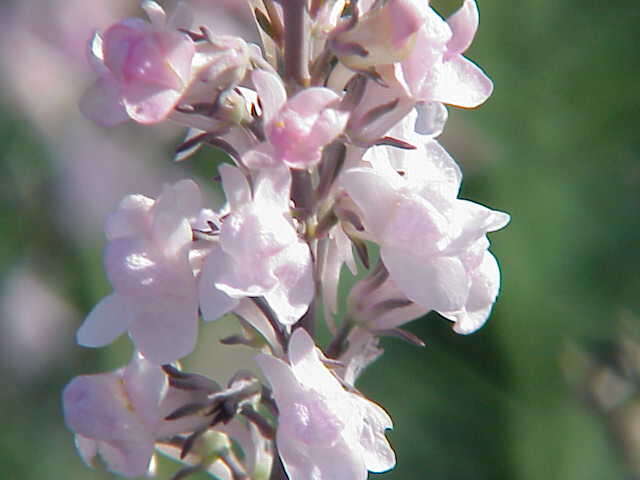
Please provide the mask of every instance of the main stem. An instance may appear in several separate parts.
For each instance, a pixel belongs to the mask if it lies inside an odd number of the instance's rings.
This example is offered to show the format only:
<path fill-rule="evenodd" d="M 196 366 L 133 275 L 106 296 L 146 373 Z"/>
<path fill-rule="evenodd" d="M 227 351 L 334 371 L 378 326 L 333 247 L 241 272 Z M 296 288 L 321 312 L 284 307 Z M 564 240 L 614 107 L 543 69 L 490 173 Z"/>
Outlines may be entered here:
<path fill-rule="evenodd" d="M 305 87 L 309 85 L 308 56 L 306 24 L 305 15 L 305 0 L 280 0 L 283 9 L 284 25 L 284 48 L 285 70 L 285 78 L 290 95 L 301 87 Z"/>
<path fill-rule="evenodd" d="M 308 53 L 305 12 L 306 0 L 279 0 L 283 11 L 284 37 L 284 75 L 289 95 L 293 94 L 301 88 L 309 86 Z M 312 196 L 308 172 L 300 172 L 292 171 L 292 199 L 295 205 L 302 208 L 307 218 Z M 288 480 L 278 452 L 277 445 L 274 441 L 275 451 L 270 480 Z M 314 324 L 314 301 L 301 321 L 302 326 L 313 336 Z"/>

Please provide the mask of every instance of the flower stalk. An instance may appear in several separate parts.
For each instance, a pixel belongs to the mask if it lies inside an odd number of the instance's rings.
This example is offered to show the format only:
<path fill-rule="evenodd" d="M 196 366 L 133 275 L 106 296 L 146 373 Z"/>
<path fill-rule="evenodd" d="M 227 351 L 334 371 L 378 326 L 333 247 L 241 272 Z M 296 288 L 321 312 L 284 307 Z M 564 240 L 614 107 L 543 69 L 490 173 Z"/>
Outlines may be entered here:
<path fill-rule="evenodd" d="M 82 111 L 105 127 L 129 121 L 145 124 L 177 123 L 189 129 L 175 157 L 182 162 L 200 148 L 216 147 L 228 154 L 217 173 L 227 204 L 213 211 L 196 182 L 187 179 L 165 187 L 156 199 L 137 194 L 126 196 L 106 222 L 105 269 L 114 291 L 95 306 L 76 334 L 80 345 L 101 348 L 127 332 L 136 350 L 128 365 L 112 372 L 75 377 L 63 393 L 65 420 L 75 436 L 78 453 L 89 466 L 98 455 L 109 470 L 128 478 L 149 474 L 157 451 L 186 464 L 172 477 L 176 480 L 203 471 L 221 479 L 355 480 L 393 468 L 397 459 L 384 433 L 393 426 L 389 414 L 355 388 L 359 375 L 383 354 L 379 338 L 390 337 L 421 347 L 425 342 L 401 327 L 433 310 L 452 322 L 456 333 L 471 334 L 488 319 L 500 287 L 500 272 L 487 235 L 506 226 L 510 216 L 459 197 L 462 170 L 437 140 L 447 121 L 447 105 L 475 108 L 489 97 L 493 84 L 480 68 L 464 57 L 479 25 L 475 1 L 465 0 L 460 10 L 446 20 L 417 0 L 360 1 L 334 0 L 247 0 L 263 43 L 258 45 L 199 22 L 199 12 L 183 0 L 170 12 L 151 0 L 141 3 L 150 20 L 128 18 L 93 36 L 89 55 L 98 78 L 80 102 Z M 200 329 L 227 315 L 242 330 L 221 340 L 221 344 L 255 350 L 255 371 L 238 370 L 225 385 L 200 374 L 181 372 L 177 362 L 195 350 Z M 324 322 L 332 338 L 322 346 L 316 337 Z M 357 280 L 347 293 L 341 283 L 348 270 Z"/>

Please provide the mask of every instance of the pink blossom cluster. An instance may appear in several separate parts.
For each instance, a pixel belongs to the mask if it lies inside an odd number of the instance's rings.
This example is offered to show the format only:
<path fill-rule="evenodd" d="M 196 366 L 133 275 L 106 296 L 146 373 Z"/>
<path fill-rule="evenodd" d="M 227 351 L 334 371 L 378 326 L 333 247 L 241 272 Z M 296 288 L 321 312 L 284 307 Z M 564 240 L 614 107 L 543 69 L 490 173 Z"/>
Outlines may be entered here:
<path fill-rule="evenodd" d="M 507 225 L 510 216 L 459 197 L 462 174 L 456 162 L 436 140 L 448 119 L 445 104 L 474 109 L 490 96 L 493 84 L 480 68 L 463 56 L 479 27 L 475 0 L 464 0 L 462 7 L 445 21 L 423 0 L 248 0 L 261 45 L 218 31 L 216 24 L 200 24 L 185 0 L 169 13 L 152 0 L 141 2 L 149 20 L 128 18 L 93 36 L 88 53 L 98 78 L 79 104 L 88 117 L 107 127 L 130 120 L 148 125 L 171 121 L 190 129 L 176 156 L 181 160 L 203 145 L 224 149 L 230 159 L 218 169 L 227 204 L 212 210 L 194 180 L 167 185 L 155 200 L 139 194 L 125 197 L 106 222 L 105 270 L 113 289 L 90 313 L 76 334 L 79 344 L 90 347 L 104 347 L 127 331 L 136 352 L 130 364 L 116 372 L 76 377 L 64 391 L 65 417 L 83 459 L 91 465 L 98 453 L 109 470 L 132 478 L 152 471 L 154 452 L 166 453 L 186 463 L 175 479 L 200 470 L 231 479 L 285 478 L 292 480 L 357 480 L 395 467 L 395 455 L 384 434 L 393 424 L 385 409 L 364 397 L 354 386 L 359 373 L 383 353 L 377 342 L 381 336 L 396 336 L 420 345 L 421 340 L 400 327 L 432 310 L 451 320 L 457 333 L 472 333 L 486 322 L 500 289 L 500 272 L 486 235 Z M 239 371 L 224 388 L 209 378 L 181 371 L 177 362 L 195 349 L 200 321 L 211 322 L 230 315 L 238 320 L 244 331 L 223 341 L 256 348 L 256 372 Z M 348 294 L 346 314 L 341 317 L 338 285 L 345 266 L 359 279 Z M 315 325 L 323 320 L 334 338 L 325 346 L 315 344 Z"/>

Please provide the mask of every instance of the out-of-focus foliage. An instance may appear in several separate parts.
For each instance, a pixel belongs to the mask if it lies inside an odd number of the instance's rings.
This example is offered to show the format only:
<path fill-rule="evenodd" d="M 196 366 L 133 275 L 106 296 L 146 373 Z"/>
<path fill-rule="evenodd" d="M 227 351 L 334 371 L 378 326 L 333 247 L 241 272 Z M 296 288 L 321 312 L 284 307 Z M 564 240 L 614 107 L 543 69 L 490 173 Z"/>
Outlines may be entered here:
<path fill-rule="evenodd" d="M 389 435 L 398 455 L 398 468 L 382 477 L 390 479 L 474 480 L 603 479 L 634 478 L 640 455 L 640 413 L 636 371 L 640 370 L 633 348 L 640 322 L 640 138 L 638 131 L 640 57 L 634 49 L 640 39 L 640 9 L 633 1 L 588 2 L 569 0 L 562 2 L 480 2 L 481 22 L 478 37 L 468 56 L 480 62 L 496 83 L 494 95 L 478 112 L 459 114 L 452 108 L 443 143 L 463 166 L 465 195 L 512 214 L 512 224 L 492 242 L 503 269 L 503 290 L 488 325 L 470 337 L 454 335 L 447 321 L 432 314 L 409 327 L 428 344 L 421 350 L 392 339 L 384 342 L 388 353 L 365 374 L 360 388 L 390 411 L 397 429 Z M 169 161 L 170 146 L 178 140 L 175 131 L 121 127 L 112 132 L 96 129 L 78 116 L 73 104 L 89 80 L 72 37 L 63 35 L 70 16 L 55 17 L 56 1 L 4 3 L 0 10 L 0 72 L 4 87 L 0 95 L 0 162 L 3 182 L 0 191 L 1 389 L 0 471 L 3 477 L 25 480 L 112 477 L 108 474 L 88 471 L 81 463 L 61 416 L 60 391 L 73 375 L 111 369 L 127 361 L 130 347 L 125 338 L 108 350 L 88 350 L 75 346 L 73 335 L 84 315 L 108 290 L 101 265 L 101 223 L 120 195 L 133 190 L 155 195 L 162 184 L 185 174 Z M 206 334 L 190 366 L 214 374 L 220 358 L 231 350 L 216 345 L 217 326 L 202 325 Z M 210 180 L 221 157 L 209 150 L 185 166 Z M 103 27 L 136 3 L 121 1 L 90 26 Z M 457 1 L 433 1 L 445 15 L 457 7 Z M 60 83 L 59 69 L 73 80 Z M 28 34 L 41 43 L 25 43 Z M 225 381 L 231 370 L 218 374 Z"/>

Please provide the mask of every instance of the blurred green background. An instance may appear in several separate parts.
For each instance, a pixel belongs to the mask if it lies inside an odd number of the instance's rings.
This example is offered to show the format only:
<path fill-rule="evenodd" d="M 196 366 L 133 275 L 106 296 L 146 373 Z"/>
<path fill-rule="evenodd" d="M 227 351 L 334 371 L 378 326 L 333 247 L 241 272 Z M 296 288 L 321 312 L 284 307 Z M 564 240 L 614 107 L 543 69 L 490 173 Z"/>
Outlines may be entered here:
<path fill-rule="evenodd" d="M 492 237 L 492 250 L 502 266 L 503 288 L 489 323 L 473 336 L 457 336 L 447 321 L 433 314 L 412 323 L 408 328 L 427 342 L 422 350 L 395 340 L 385 340 L 386 354 L 362 378 L 360 389 L 390 411 L 396 429 L 389 435 L 399 458 L 396 469 L 380 478 L 447 480 L 592 480 L 640 478 L 640 356 L 636 341 L 640 298 L 640 97 L 637 86 L 640 78 L 640 8 L 636 2 L 617 0 L 606 2 L 563 1 L 493 2 L 480 0 L 481 26 L 468 56 L 480 64 L 495 81 L 495 95 L 477 111 L 450 110 L 450 120 L 441 141 L 461 164 L 465 177 L 462 196 L 512 214 L 510 226 Z M 103 217 L 124 193 L 136 191 L 155 196 L 162 183 L 196 172 L 211 178 L 215 155 L 209 150 L 183 166 L 170 163 L 170 154 L 179 137 L 179 130 L 126 127 L 105 132 L 81 119 L 73 106 L 91 78 L 82 62 L 84 43 L 92 28 L 102 27 L 136 8 L 135 1 L 99 2 L 38 0 L 3 3 L 0 9 L 0 71 L 3 87 L 0 93 L 0 218 L 1 384 L 0 477 L 10 479 L 107 479 L 113 475 L 87 470 L 75 452 L 72 437 L 63 424 L 59 393 L 74 375 L 112 369 L 128 361 L 130 346 L 125 338 L 109 349 L 89 350 L 75 346 L 73 334 L 87 312 L 109 289 L 101 267 Z M 198 356 L 186 364 L 225 377 L 217 365 L 228 350 L 215 346 L 220 327 L 206 324 Z M 457 1 L 433 1 L 433 6 L 445 15 L 456 9 Z"/>

